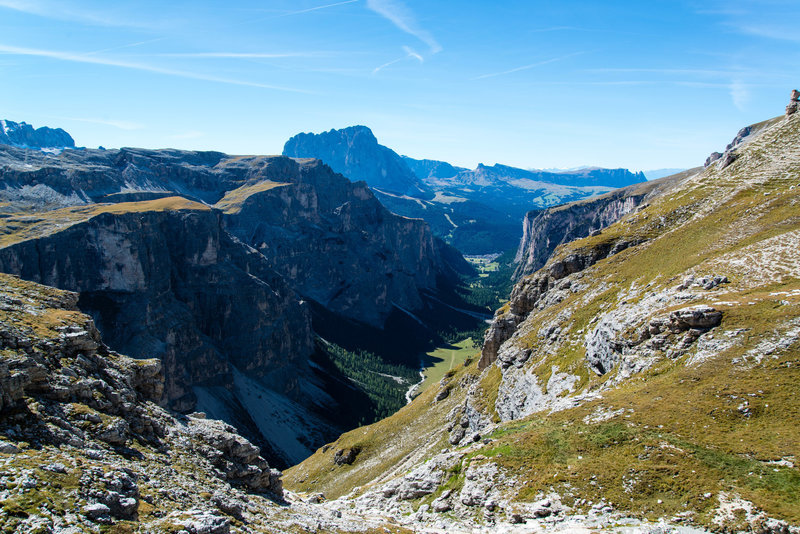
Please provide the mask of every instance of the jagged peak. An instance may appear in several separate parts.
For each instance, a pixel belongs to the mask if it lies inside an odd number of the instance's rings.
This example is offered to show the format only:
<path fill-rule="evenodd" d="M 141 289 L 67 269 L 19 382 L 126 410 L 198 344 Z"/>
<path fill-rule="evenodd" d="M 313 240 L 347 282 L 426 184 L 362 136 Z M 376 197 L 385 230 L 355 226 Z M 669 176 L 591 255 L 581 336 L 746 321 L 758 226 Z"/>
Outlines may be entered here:
<path fill-rule="evenodd" d="M 64 130 L 60 128 L 52 128 L 45 126 L 39 128 L 35 128 L 29 124 L 23 121 L 19 122 L 4 119 L 0 121 L 0 144 L 4 144 L 22 148 L 43 149 L 52 149 L 75 148 L 75 143 L 72 137 Z"/>

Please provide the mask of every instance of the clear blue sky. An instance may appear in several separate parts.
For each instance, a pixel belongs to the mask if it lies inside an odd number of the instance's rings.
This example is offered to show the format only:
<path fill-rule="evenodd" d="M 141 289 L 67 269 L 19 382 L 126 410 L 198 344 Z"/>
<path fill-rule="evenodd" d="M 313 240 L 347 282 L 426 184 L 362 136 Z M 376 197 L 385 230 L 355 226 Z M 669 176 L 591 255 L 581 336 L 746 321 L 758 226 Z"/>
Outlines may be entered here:
<path fill-rule="evenodd" d="M 383 144 L 412 157 L 440 159 L 468 167 L 497 162 L 526 168 L 569 167 L 589 165 L 642 169 L 697 166 L 713 150 L 722 149 L 742 126 L 781 114 L 792 88 L 800 87 L 800 3 L 796 1 L 492 1 L 354 0 L 177 1 L 0 0 L 0 118 L 65 128 L 83 146 L 211 149 L 240 154 L 279 154 L 287 137 L 302 131 L 318 132 L 355 124 L 369 125 Z"/>

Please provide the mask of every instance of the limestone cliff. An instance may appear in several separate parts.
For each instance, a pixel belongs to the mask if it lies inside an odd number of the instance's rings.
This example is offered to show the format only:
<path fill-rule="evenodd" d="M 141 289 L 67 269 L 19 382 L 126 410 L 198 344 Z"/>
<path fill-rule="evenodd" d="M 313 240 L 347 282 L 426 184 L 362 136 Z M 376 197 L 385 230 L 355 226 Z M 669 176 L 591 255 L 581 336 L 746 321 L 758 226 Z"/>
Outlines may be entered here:
<path fill-rule="evenodd" d="M 64 151 L 59 156 L 0 146 L 0 162 L 4 184 L 0 270 L 81 293 L 80 307 L 93 315 L 111 346 L 137 357 L 163 358 L 166 376 L 165 404 L 179 410 L 201 409 L 235 424 L 281 464 L 296 462 L 369 411 L 369 402 L 341 376 L 308 363 L 315 350 L 307 300 L 313 300 L 331 315 L 366 324 L 379 331 L 393 311 L 411 315 L 451 274 L 453 261 L 434 240 L 425 222 L 396 216 L 384 209 L 363 183 L 352 183 L 318 162 L 280 157 L 233 157 L 214 152 L 153 151 L 136 149 Z M 350 413 L 340 403 L 356 402 L 358 408 Z"/>
<path fill-rule="evenodd" d="M 394 151 L 378 143 L 372 131 L 364 126 L 353 126 L 339 130 L 332 130 L 318 134 L 300 133 L 289 139 L 284 145 L 283 154 L 290 157 L 303 158 L 311 157 L 320 159 L 337 171 L 355 181 L 366 181 L 373 187 L 392 193 L 422 198 L 432 196 L 427 188 Z"/>
<path fill-rule="evenodd" d="M 295 157 L 312 157 L 321 159 L 335 170 L 350 178 L 365 181 L 384 205 L 393 212 L 406 216 L 425 219 L 436 235 L 466 254 L 483 254 L 508 250 L 519 243 L 520 233 L 519 220 L 533 207 L 541 208 L 588 197 L 645 180 L 644 175 L 623 169 L 586 168 L 573 171 L 554 172 L 521 169 L 503 165 L 488 166 L 481 164 L 472 170 L 433 160 L 418 160 L 400 155 L 379 143 L 368 127 L 358 126 L 317 134 L 299 134 L 287 141 L 283 154 Z"/>
<path fill-rule="evenodd" d="M 517 268 L 514 274 L 515 281 L 540 269 L 558 246 L 599 231 L 636 209 L 650 198 L 660 194 L 681 180 L 701 170 L 697 168 L 666 177 L 621 188 L 605 194 L 585 200 L 577 201 L 541 210 L 535 210 L 527 213 L 523 222 L 523 234 L 515 260 Z"/>
<path fill-rule="evenodd" d="M 397 216 L 385 209 L 363 182 L 350 182 L 317 160 L 276 159 L 271 165 L 283 167 L 273 187 L 261 188 L 248 185 L 230 191 L 216 205 L 224 210 L 226 225 L 231 233 L 258 250 L 295 290 L 330 310 L 352 319 L 381 327 L 394 307 L 412 310 L 422 307 L 421 290 L 436 290 L 436 276 L 446 271 L 445 263 L 438 253 L 428 225 L 421 220 Z M 242 163 L 230 162 L 228 168 Z"/>

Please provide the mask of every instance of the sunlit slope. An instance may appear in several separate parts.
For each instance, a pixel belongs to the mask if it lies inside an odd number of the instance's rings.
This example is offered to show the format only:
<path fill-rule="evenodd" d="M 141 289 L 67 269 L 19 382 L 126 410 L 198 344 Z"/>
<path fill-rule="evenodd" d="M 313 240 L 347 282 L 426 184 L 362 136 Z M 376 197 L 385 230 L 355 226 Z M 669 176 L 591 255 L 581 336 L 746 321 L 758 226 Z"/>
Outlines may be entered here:
<path fill-rule="evenodd" d="M 800 428 L 800 254 L 800 115 L 759 123 L 759 131 L 733 151 L 725 166 L 717 162 L 597 235 L 561 246 L 543 269 L 519 282 L 508 305 L 499 310 L 485 343 L 480 367 L 459 368 L 450 382 L 452 390 L 441 402 L 433 399 L 443 388 L 432 388 L 394 417 L 342 436 L 333 446 L 287 472 L 287 486 L 341 495 L 382 475 L 386 479 L 403 474 L 445 448 L 468 451 L 438 489 L 412 502 L 428 503 L 446 488 L 458 492 L 464 483 L 462 472 L 473 457 L 497 465 L 515 479 L 515 490 L 505 495 L 509 503 L 530 501 L 554 491 L 576 513 L 603 502 L 627 514 L 648 519 L 662 518 L 730 529 L 750 528 L 769 517 L 800 523 Z M 470 430 L 454 448 L 448 439 L 467 413 Z M 334 462 L 335 452 L 361 446 L 351 465 Z M 482 439 L 464 450 L 473 431 Z"/>

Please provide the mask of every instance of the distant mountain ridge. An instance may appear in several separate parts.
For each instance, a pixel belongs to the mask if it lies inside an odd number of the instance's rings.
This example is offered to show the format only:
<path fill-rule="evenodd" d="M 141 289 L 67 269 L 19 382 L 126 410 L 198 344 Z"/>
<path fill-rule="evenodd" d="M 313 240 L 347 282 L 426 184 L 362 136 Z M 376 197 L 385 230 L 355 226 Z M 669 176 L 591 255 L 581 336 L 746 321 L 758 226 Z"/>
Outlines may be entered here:
<path fill-rule="evenodd" d="M 72 137 L 64 130 L 60 128 L 41 127 L 36 129 L 25 122 L 18 123 L 10 120 L 0 120 L 0 144 L 9 145 L 22 148 L 49 149 L 75 148 L 75 143 Z"/>
<path fill-rule="evenodd" d="M 507 250 L 517 246 L 522 235 L 522 219 L 528 211 L 582 199 L 646 180 L 642 173 L 633 173 L 625 169 L 606 169 L 590 167 L 560 172 L 521 169 L 499 164 L 489 166 L 480 164 L 473 170 L 436 160 L 421 160 L 399 155 L 394 151 L 380 144 L 367 126 L 354 126 L 316 134 L 305 133 L 296 135 L 287 141 L 282 154 L 296 158 L 313 157 L 323 160 L 335 170 L 352 179 L 365 181 L 384 205 L 397 214 L 426 220 L 437 235 L 466 254 L 482 254 Z"/>

